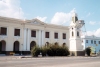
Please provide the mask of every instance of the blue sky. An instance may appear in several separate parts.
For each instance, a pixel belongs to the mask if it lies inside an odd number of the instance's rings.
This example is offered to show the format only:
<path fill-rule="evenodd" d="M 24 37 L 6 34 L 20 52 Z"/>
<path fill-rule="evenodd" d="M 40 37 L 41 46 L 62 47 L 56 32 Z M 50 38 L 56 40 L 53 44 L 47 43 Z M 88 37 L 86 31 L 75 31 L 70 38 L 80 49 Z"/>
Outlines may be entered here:
<path fill-rule="evenodd" d="M 68 26 L 70 22 L 71 18 L 71 12 L 75 11 L 78 15 L 78 18 L 84 20 L 85 22 L 85 24 L 88 36 L 89 35 L 93 35 L 93 34 L 97 36 L 100 36 L 99 33 L 100 35 L 100 7 L 99 9 L 100 4 L 100 0 L 95 0 L 97 1 L 93 0 L 0 0 L 0 11 L 1 9 L 0 14 L 2 16 L 12 17 L 14 18 L 29 19 L 37 18 L 44 22 L 49 23 L 64 25 Z M 9 15 L 8 13 L 9 11 Z"/>

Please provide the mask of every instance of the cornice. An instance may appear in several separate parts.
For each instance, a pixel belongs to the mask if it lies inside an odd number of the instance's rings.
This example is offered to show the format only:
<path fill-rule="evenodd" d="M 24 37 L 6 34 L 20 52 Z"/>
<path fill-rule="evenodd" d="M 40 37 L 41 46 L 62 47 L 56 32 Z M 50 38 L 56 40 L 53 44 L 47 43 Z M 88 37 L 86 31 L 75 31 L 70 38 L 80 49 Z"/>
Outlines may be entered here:
<path fill-rule="evenodd" d="M 69 28 L 69 26 L 65 26 L 52 24 L 47 23 L 43 22 L 38 19 L 26 20 L 18 19 L 14 18 L 4 17 L 0 16 L 0 22 L 4 22 L 13 23 L 17 23 L 27 25 L 40 26 L 46 28 L 51 28 L 60 29 L 64 29 L 68 30 Z M 35 22 L 35 21 L 41 24 L 37 25 L 39 24 L 33 24 L 30 22 Z"/>
<path fill-rule="evenodd" d="M 80 38 L 87 39 L 95 39 L 93 40 L 98 39 L 100 40 L 100 37 L 92 36 L 83 36 Z"/>
<path fill-rule="evenodd" d="M 69 28 L 69 26 L 65 26 L 52 24 L 47 24 L 46 27 L 55 28 L 59 29 L 57 28 L 61 29 L 65 29 L 68 30 Z"/>
<path fill-rule="evenodd" d="M 13 18 L 5 17 L 0 16 L 0 22 L 4 22 L 15 23 L 24 23 L 24 20 L 20 19 Z"/>

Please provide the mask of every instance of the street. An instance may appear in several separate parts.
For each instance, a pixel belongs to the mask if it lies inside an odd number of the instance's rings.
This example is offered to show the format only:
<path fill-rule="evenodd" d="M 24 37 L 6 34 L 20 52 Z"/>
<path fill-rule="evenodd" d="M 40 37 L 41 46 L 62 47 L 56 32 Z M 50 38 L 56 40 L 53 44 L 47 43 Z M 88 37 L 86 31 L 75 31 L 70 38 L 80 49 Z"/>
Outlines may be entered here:
<path fill-rule="evenodd" d="M 100 58 L 98 57 L 51 57 L 37 58 L 11 58 L 13 59 L 10 58 L 6 59 L 2 57 L 0 60 L 0 67 L 100 67 Z"/>

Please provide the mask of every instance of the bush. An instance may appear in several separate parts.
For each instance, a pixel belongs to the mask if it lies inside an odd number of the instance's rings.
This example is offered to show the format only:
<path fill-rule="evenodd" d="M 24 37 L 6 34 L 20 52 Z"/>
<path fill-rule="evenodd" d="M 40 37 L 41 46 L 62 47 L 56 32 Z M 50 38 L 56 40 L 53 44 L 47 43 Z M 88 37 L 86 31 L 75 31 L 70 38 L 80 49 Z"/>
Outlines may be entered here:
<path fill-rule="evenodd" d="M 87 47 L 85 50 L 87 55 L 90 56 L 91 52 L 91 47 Z"/>
<path fill-rule="evenodd" d="M 68 47 L 64 46 L 66 47 L 63 47 L 58 45 L 54 45 L 54 44 L 48 48 L 47 53 L 49 56 L 65 56 L 69 55 L 69 51 Z"/>
<path fill-rule="evenodd" d="M 67 46 L 62 47 L 64 46 L 62 46 L 51 44 L 48 46 L 44 46 L 40 49 L 40 48 L 36 46 L 37 47 L 32 48 L 31 53 L 33 57 L 36 56 L 38 56 L 40 54 L 40 50 L 42 53 L 42 56 L 47 56 L 45 55 L 52 56 L 65 56 L 69 55 L 69 50 Z"/>
<path fill-rule="evenodd" d="M 45 47 L 43 47 L 41 48 L 42 56 L 46 56 L 47 54 L 47 48 Z"/>
<path fill-rule="evenodd" d="M 37 46 L 36 46 L 32 48 L 31 53 L 32 57 L 37 57 L 40 53 L 41 49 Z"/>

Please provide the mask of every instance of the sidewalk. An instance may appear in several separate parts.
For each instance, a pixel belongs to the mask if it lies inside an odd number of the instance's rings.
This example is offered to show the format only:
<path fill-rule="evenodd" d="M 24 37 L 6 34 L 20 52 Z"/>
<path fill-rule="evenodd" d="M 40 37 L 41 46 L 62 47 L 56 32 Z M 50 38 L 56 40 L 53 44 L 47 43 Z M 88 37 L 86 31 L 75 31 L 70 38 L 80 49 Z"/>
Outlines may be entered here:
<path fill-rule="evenodd" d="M 28 55 L 29 56 L 24 55 L 26 56 L 0 56 L 0 60 L 7 60 L 20 59 L 60 59 L 64 58 L 68 59 L 69 57 L 69 59 L 82 58 L 100 58 L 100 57 L 94 57 L 82 56 L 69 56 L 71 57 L 65 56 L 59 56 L 49 57 L 51 56 L 45 57 L 32 57 Z"/>

